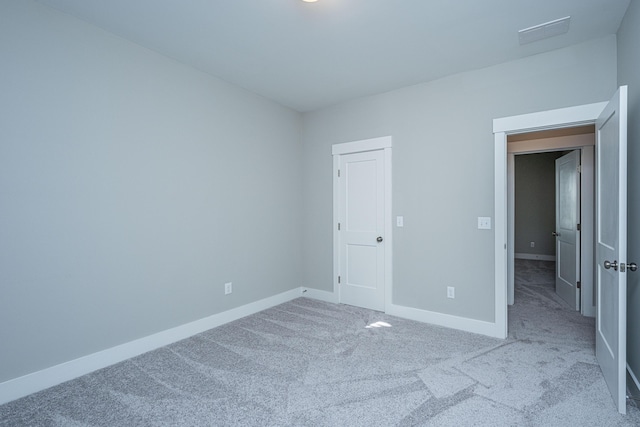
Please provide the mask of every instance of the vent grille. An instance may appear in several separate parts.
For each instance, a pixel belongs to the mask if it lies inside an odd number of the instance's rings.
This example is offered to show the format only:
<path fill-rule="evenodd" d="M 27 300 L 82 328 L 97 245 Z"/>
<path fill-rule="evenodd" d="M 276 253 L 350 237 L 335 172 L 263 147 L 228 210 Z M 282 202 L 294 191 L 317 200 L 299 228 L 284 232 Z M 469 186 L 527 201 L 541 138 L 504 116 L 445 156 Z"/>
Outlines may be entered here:
<path fill-rule="evenodd" d="M 534 26 L 520 30 L 519 31 L 519 41 L 521 45 L 527 44 L 566 33 L 569 31 L 570 23 L 570 16 L 558 19 Z"/>

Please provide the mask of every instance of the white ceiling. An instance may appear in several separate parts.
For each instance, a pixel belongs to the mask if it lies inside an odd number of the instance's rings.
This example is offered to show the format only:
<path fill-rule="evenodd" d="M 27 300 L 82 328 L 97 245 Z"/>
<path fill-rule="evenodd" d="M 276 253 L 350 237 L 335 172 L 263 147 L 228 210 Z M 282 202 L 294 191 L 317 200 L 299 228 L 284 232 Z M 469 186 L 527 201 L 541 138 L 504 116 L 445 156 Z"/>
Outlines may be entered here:
<path fill-rule="evenodd" d="M 37 0 L 42 3 L 76 16 L 115 34 L 299 111 L 309 111 L 359 97 L 378 93 L 559 48 L 616 33 L 630 0 L 320 0 L 315 3 L 305 3 L 300 0 Z M 518 42 L 518 30 L 562 17 L 571 15 L 571 26 L 568 34 L 522 46 Z"/>

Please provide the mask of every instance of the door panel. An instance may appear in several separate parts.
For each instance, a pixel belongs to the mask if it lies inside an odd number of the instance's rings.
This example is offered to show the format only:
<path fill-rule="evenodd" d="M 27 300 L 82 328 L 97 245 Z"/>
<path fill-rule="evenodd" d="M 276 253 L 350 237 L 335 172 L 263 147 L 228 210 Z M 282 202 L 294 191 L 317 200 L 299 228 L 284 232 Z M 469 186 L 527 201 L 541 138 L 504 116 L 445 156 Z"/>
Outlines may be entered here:
<path fill-rule="evenodd" d="M 345 285 L 373 289 L 377 286 L 376 268 L 369 268 L 376 265 L 377 259 L 377 247 L 364 245 L 352 244 L 346 245 L 346 260 Z"/>
<path fill-rule="evenodd" d="M 627 163 L 626 155 L 627 135 L 627 86 L 622 86 L 603 111 L 596 123 L 596 273 L 597 299 L 596 324 L 596 355 L 605 379 L 619 412 L 626 413 L 626 279 L 627 217 L 626 195 Z"/>
<path fill-rule="evenodd" d="M 580 279 L 580 233 L 577 226 L 580 216 L 580 179 L 578 170 L 580 162 L 580 150 L 575 150 L 555 160 L 556 162 L 556 277 L 556 293 L 571 307 L 576 310 L 580 310 L 580 292 L 576 284 Z"/>
<path fill-rule="evenodd" d="M 384 311 L 385 279 L 385 244 L 384 240 L 385 218 L 384 179 L 384 157 L 382 149 L 368 152 L 340 155 L 341 176 L 339 185 L 340 197 L 339 267 L 340 283 L 340 302 L 347 304 Z M 378 241 L 379 236 L 383 241 Z"/>
<path fill-rule="evenodd" d="M 354 157 L 345 158 L 344 166 L 340 169 L 344 171 L 344 178 L 346 185 L 346 216 L 344 222 L 348 231 L 355 232 L 377 232 L 378 214 L 376 207 L 377 203 L 377 188 L 376 184 L 377 166 L 377 158 L 371 159 L 367 159 L 360 155 L 351 155 Z"/>

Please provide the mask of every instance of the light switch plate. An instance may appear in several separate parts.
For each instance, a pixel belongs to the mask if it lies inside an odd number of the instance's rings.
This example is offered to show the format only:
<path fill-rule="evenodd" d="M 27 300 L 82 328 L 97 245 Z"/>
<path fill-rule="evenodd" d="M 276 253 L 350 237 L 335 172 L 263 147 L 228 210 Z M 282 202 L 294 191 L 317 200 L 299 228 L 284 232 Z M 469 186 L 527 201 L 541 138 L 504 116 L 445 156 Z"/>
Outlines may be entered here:
<path fill-rule="evenodd" d="M 447 298 L 454 299 L 455 297 L 455 288 L 450 286 L 448 287 L 447 288 Z"/>
<path fill-rule="evenodd" d="M 396 223 L 397 227 L 403 227 L 403 216 L 397 216 L 397 221 Z"/>
<path fill-rule="evenodd" d="M 478 217 L 478 229 L 491 229 L 491 217 Z"/>

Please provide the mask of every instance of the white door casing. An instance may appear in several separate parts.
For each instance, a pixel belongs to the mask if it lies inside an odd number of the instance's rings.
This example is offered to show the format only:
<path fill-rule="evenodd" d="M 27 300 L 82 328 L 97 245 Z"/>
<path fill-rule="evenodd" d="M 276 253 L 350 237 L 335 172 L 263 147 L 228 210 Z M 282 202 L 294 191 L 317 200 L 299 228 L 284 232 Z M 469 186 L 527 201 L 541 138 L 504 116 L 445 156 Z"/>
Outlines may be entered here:
<path fill-rule="evenodd" d="M 627 211 L 626 199 L 627 191 L 627 87 L 622 85 L 596 121 L 596 266 L 597 300 L 596 321 L 596 355 L 609 389 L 620 413 L 626 414 L 626 329 L 627 291 L 626 287 Z"/>
<path fill-rule="evenodd" d="M 575 150 L 555 160 L 556 200 L 555 205 L 555 214 L 556 222 L 554 234 L 556 238 L 556 293 L 571 307 L 576 310 L 580 310 L 580 291 L 577 284 L 580 279 L 580 231 L 577 226 L 580 221 L 580 181 L 579 172 L 581 151 Z"/>
<path fill-rule="evenodd" d="M 495 222 L 494 245 L 495 262 L 494 269 L 495 278 L 494 299 L 495 317 L 492 336 L 507 338 L 507 317 L 508 261 L 508 232 L 507 187 L 508 183 L 507 174 L 507 135 L 552 129 L 594 124 L 607 102 L 600 103 L 590 104 L 496 119 L 493 120 L 494 143 L 494 182 Z M 510 257 L 513 257 L 513 245 L 511 242 Z"/>
<path fill-rule="evenodd" d="M 595 297 L 595 283 L 594 274 L 595 268 L 594 264 L 595 260 L 595 242 L 594 238 L 595 230 L 594 208 L 595 200 L 595 146 L 590 146 L 582 147 L 581 152 L 581 171 L 580 175 L 581 187 L 581 210 L 580 217 L 581 229 L 580 234 L 581 246 L 580 250 L 581 268 L 580 272 L 581 284 L 581 315 L 589 317 L 595 317 L 596 306 Z"/>
<path fill-rule="evenodd" d="M 391 136 L 335 145 L 332 148 L 334 162 L 334 292 L 338 297 L 338 302 L 383 311 L 391 301 L 391 143 Z"/>

